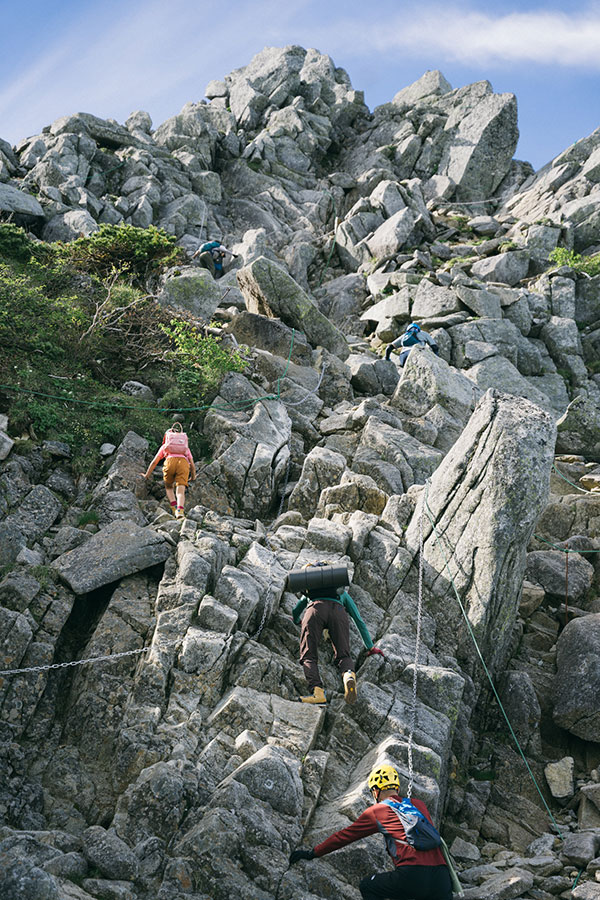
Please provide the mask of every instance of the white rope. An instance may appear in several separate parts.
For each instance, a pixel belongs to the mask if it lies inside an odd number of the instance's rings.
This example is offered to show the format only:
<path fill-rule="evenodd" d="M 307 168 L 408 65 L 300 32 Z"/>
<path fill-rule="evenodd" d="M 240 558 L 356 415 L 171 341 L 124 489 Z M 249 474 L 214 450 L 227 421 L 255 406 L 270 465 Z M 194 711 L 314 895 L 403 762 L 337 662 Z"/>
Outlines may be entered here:
<path fill-rule="evenodd" d="M 422 615 L 423 585 L 423 569 L 424 565 L 423 554 L 423 505 L 421 509 L 419 520 L 419 564 L 418 587 L 417 622 L 415 648 L 415 656 L 413 676 L 411 721 L 408 742 L 408 758 L 409 780 L 407 790 L 407 797 L 411 799 L 414 777 L 412 747 L 416 725 L 417 693 L 417 686 L 421 629 Z"/>
<path fill-rule="evenodd" d="M 328 364 L 324 363 L 316 386 L 312 390 L 307 390 L 305 395 L 298 401 L 288 401 L 283 397 L 280 396 L 279 399 L 283 404 L 290 407 L 299 406 L 303 404 L 308 396 L 312 394 L 316 394 L 319 389 L 322 382 L 327 365 Z M 289 381 L 289 375 L 288 378 Z"/>

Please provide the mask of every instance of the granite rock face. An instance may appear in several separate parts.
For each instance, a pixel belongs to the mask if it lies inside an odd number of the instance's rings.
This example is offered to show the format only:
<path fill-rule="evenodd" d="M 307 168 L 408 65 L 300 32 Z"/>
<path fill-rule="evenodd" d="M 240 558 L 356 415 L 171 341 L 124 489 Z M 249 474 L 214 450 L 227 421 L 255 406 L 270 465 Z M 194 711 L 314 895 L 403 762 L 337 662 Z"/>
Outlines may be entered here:
<path fill-rule="evenodd" d="M 84 594 L 165 561 L 170 553 L 170 546 L 160 534 L 135 524 L 129 519 L 113 521 L 80 547 L 71 550 L 55 559 L 51 565 L 63 581 L 77 594 Z"/>
<path fill-rule="evenodd" d="M 600 131 L 584 138 L 538 172 L 513 156 L 518 136 L 515 98 L 484 81 L 454 89 L 439 71 L 428 72 L 371 113 L 345 71 L 320 51 L 293 46 L 263 49 L 249 64 L 206 86 L 206 101 L 193 102 L 158 126 L 140 109 L 122 125 L 84 112 L 62 117 L 15 148 L 0 140 L 0 209 L 42 240 L 73 240 L 106 224 L 164 228 L 189 258 L 147 285 L 157 303 L 238 351 L 246 367 L 221 379 L 209 408 L 187 411 L 185 425 L 205 451 L 181 521 L 168 515 L 162 485 L 141 479 L 152 449 L 141 434 L 105 435 L 94 474 L 81 476 L 75 451 L 62 441 L 23 437 L 19 423 L 0 413 L 0 892 L 22 900 L 314 900 L 325 895 L 354 900 L 361 877 L 390 867 L 378 835 L 312 863 L 289 867 L 290 850 L 313 845 L 357 818 L 370 801 L 365 779 L 376 764 L 394 764 L 406 793 L 412 764 L 415 795 L 425 801 L 457 858 L 467 898 L 596 897 L 599 838 L 597 637 L 600 533 L 598 450 L 600 282 L 574 267 L 552 263 L 557 248 L 594 256 L 599 242 Z M 307 692 L 287 573 L 320 560 L 348 568 L 349 590 L 381 655 L 367 655 L 359 631 L 350 622 L 350 652 L 358 680 L 357 703 L 346 704 L 334 649 L 325 634 L 318 647 L 326 707 L 297 702 Z M 215 238 L 236 254 L 218 280 L 191 259 L 201 242 Z M 414 320 L 437 345 L 384 359 L 384 349 Z M 153 403 L 165 388 L 151 367 L 119 377 L 118 384 Z M 528 763 L 512 745 L 481 665 L 482 657 Z M 560 847 L 530 773 L 537 779 L 565 839 Z"/>

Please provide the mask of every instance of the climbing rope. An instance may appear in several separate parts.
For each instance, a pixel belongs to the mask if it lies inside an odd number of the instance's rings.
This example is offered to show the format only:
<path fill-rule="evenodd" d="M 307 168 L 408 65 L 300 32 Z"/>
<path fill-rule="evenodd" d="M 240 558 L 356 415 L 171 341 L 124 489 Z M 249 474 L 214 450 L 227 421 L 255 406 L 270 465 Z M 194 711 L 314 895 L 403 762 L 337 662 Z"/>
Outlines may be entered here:
<path fill-rule="evenodd" d="M 423 510 L 421 509 L 419 520 L 419 562 L 418 585 L 417 622 L 415 646 L 415 658 L 413 675 L 411 720 L 407 751 L 408 757 L 409 780 L 406 795 L 410 800 L 412 793 L 414 776 L 412 747 L 416 725 L 417 695 L 417 688 L 422 616 L 423 588 L 423 570 L 424 566 L 423 545 Z"/>
<path fill-rule="evenodd" d="M 553 462 L 552 468 L 556 473 L 561 478 L 567 483 L 581 492 L 587 494 L 592 493 L 592 492 L 577 485 L 572 482 L 563 475 L 558 469 Z"/>
<path fill-rule="evenodd" d="M 199 406 L 167 408 L 155 407 L 145 407 L 123 404 L 116 405 L 100 401 L 88 400 L 62 395 L 56 395 L 8 384 L 0 384 L 0 389 L 37 396 L 66 403 L 86 405 L 118 412 L 129 410 L 159 412 L 163 413 L 194 412 L 214 409 L 218 411 L 231 412 L 243 411 L 247 408 L 268 400 L 277 400 L 288 406 L 298 406 L 305 402 L 307 396 L 317 393 L 322 382 L 327 364 L 323 364 L 316 387 L 307 391 L 300 401 L 287 401 L 281 394 L 281 382 L 286 379 L 290 364 L 294 341 L 295 329 L 292 329 L 291 344 L 284 371 L 276 380 L 276 392 L 272 394 L 266 394 L 250 400 L 231 401 L 228 406 L 221 406 L 214 404 L 204 404 Z"/>
<path fill-rule="evenodd" d="M 584 554 L 599 553 L 600 549 L 590 549 L 586 550 L 582 549 L 576 549 L 567 547 L 563 547 L 548 540 L 539 534 L 535 533 L 533 537 L 545 543 L 558 551 L 565 553 L 565 554 L 574 553 L 583 555 Z"/>
<path fill-rule="evenodd" d="M 539 795 L 551 821 L 559 836 L 563 840 L 563 835 L 541 790 L 510 721 L 483 656 L 451 572 L 449 562 L 442 545 L 441 539 L 436 528 L 432 512 L 427 502 L 429 485 L 428 481 L 425 486 L 425 491 L 422 502 L 433 533 L 436 545 L 438 545 L 444 560 L 444 567 L 447 573 L 466 625 L 468 631 L 493 693 L 508 727 L 512 737 L 529 775 Z"/>

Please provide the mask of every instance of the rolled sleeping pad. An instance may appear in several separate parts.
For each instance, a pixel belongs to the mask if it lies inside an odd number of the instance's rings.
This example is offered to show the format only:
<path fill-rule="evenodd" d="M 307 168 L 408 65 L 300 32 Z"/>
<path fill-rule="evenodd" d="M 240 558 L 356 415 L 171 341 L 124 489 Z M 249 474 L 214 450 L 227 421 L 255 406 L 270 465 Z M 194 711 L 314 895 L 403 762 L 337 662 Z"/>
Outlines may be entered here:
<path fill-rule="evenodd" d="M 288 576 L 288 589 L 293 593 L 305 592 L 322 588 L 332 588 L 345 587 L 349 585 L 349 576 L 347 566 L 330 566 L 310 566 L 305 568 L 289 571 Z"/>

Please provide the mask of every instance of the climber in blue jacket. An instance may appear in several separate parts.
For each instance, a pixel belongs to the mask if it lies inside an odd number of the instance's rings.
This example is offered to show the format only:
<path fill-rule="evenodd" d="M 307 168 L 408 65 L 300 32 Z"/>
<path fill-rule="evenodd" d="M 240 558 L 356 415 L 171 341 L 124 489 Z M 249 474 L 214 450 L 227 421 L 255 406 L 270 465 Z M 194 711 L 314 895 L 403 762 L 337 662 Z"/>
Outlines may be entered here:
<path fill-rule="evenodd" d="M 193 261 L 198 255 L 200 266 L 209 270 L 216 280 L 224 275 L 224 264 L 226 256 L 230 256 L 233 259 L 237 258 L 235 254 L 229 250 L 219 241 L 214 241 L 204 242 L 191 257 Z"/>
<path fill-rule="evenodd" d="M 439 356 L 439 349 L 433 338 L 425 331 L 421 329 L 417 322 L 413 322 L 408 325 L 404 333 L 389 344 L 388 345 L 385 352 L 385 359 L 389 361 L 392 351 L 402 348 L 398 362 L 399 367 L 403 367 L 410 352 L 413 347 L 417 347 L 421 349 L 429 345 L 435 354 Z"/>

